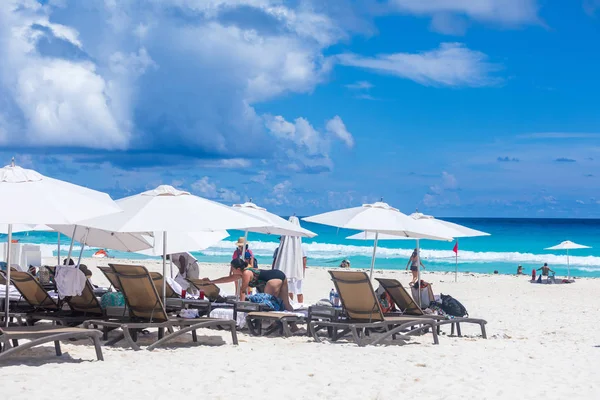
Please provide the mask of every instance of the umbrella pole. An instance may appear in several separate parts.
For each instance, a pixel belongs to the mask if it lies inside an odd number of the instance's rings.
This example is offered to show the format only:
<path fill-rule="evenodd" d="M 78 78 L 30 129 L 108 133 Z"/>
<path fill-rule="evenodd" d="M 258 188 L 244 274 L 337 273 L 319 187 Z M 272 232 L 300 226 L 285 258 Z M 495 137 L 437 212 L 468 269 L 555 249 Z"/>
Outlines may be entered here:
<path fill-rule="evenodd" d="M 80 265 L 84 249 L 86 244 L 87 238 L 89 234 L 90 228 L 87 228 L 83 241 L 81 244 L 81 247 L 77 264 L 77 268 Z"/>
<path fill-rule="evenodd" d="M 72 254 L 73 245 L 74 245 L 75 236 L 77 229 L 77 225 L 74 226 L 74 227 L 70 245 L 68 253 L 68 256 L 66 260 L 67 264 L 68 264 Z"/>
<path fill-rule="evenodd" d="M 373 252 L 371 264 L 370 275 L 370 279 L 372 279 L 374 268 L 376 256 L 376 252 L 378 243 L 378 232 L 376 232 L 375 235 Z"/>
<path fill-rule="evenodd" d="M 570 280 L 570 268 L 569 255 L 569 251 L 567 248 L 567 256 L 568 272 L 568 280 Z"/>
<path fill-rule="evenodd" d="M 12 230 L 12 224 L 8 224 L 8 236 L 7 253 L 5 258 L 7 266 L 6 278 L 5 299 L 5 326 L 8 327 L 9 325 L 9 308 L 10 304 L 9 295 L 11 269 L 10 265 L 11 257 Z"/>
<path fill-rule="evenodd" d="M 166 301 L 166 266 L 167 244 L 167 231 L 163 231 L 163 286 L 162 291 L 163 307 L 166 314 L 166 305 L 165 307 Z"/>
<path fill-rule="evenodd" d="M 421 262 L 420 253 L 420 243 L 419 239 L 416 239 L 417 255 L 417 264 L 418 276 L 417 283 L 418 303 L 419 307 L 421 307 L 421 288 L 420 267 Z"/>
<path fill-rule="evenodd" d="M 58 235 L 57 244 L 57 265 L 60 265 L 60 250 L 61 252 L 60 245 L 60 232 L 58 232 L 57 235 Z"/>

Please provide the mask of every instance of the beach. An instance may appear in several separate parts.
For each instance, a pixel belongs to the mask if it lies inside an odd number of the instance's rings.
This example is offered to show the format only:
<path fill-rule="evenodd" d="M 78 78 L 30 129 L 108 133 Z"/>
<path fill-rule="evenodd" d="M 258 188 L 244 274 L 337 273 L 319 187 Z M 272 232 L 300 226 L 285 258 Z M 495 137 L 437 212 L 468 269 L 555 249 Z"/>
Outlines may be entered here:
<path fill-rule="evenodd" d="M 600 279 L 582 278 L 570 285 L 532 285 L 526 276 L 459 274 L 457 284 L 452 273 L 423 273 L 423 279 L 433 284 L 434 292 L 452 295 L 464 304 L 471 317 L 487 319 L 488 340 L 482 339 L 477 326 L 463 325 L 464 338 L 449 337 L 449 327 L 444 327 L 439 346 L 433 345 L 430 335 L 416 336 L 407 345 L 369 346 L 361 348 L 352 343 L 317 343 L 307 336 L 295 336 L 291 338 L 249 336 L 245 331 L 239 334 L 240 346 L 233 346 L 227 333 L 214 330 L 199 330 L 199 345 L 186 338 L 165 348 L 137 352 L 121 347 L 103 347 L 105 362 L 96 362 L 93 348 L 87 340 L 62 344 L 64 356 L 56 358 L 51 344 L 35 348 L 2 364 L 0 370 L 3 398 L 56 398 L 74 399 L 96 397 L 163 399 L 182 397 L 221 399 L 248 398 L 388 399 L 407 398 L 432 399 L 499 399 L 508 398 L 547 399 L 590 399 L 600 395 L 597 371 L 600 367 L 600 339 L 596 325 L 600 307 L 597 297 L 600 290 Z M 305 304 L 312 304 L 327 296 L 333 286 L 325 268 L 312 267 L 307 269 L 305 281 Z M 112 262 L 136 263 L 132 260 L 86 259 L 82 262 L 92 270 L 94 284 L 107 287 L 108 283 L 96 267 Z M 201 264 L 201 277 L 215 278 L 229 273 L 226 264 Z M 374 277 L 397 278 L 406 286 L 410 280 L 409 272 L 376 270 Z M 161 271 L 160 261 L 145 261 L 148 270 Z M 221 286 L 225 292 L 234 293 L 232 284 Z M 142 334 L 140 344 L 150 342 Z"/>

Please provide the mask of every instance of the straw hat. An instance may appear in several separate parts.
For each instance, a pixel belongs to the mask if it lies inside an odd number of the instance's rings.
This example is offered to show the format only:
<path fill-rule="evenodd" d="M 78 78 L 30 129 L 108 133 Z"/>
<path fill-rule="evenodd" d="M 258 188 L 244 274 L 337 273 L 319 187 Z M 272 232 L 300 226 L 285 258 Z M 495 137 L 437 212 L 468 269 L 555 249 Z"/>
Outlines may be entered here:
<path fill-rule="evenodd" d="M 244 245 L 244 242 L 247 246 L 248 245 L 248 241 L 246 241 L 245 242 L 244 237 L 239 237 L 239 238 L 237 242 L 237 246 L 240 247 Z"/>

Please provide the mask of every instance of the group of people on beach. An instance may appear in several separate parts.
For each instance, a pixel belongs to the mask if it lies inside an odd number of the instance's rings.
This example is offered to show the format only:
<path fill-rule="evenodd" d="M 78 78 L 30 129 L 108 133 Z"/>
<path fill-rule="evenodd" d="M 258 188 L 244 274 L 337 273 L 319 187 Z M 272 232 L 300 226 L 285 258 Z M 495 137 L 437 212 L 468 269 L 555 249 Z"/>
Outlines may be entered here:
<path fill-rule="evenodd" d="M 279 250 L 279 246 L 275 251 L 273 257 L 273 262 L 270 269 L 259 269 L 258 264 L 247 242 L 244 238 L 240 238 L 237 243 L 237 247 L 233 254 L 230 264 L 230 271 L 228 275 L 215 279 L 203 278 L 214 284 L 230 283 L 232 282 L 236 283 L 236 290 L 239 291 L 241 301 L 245 301 L 248 293 L 249 289 L 257 289 L 258 292 L 274 296 L 282 301 L 286 311 L 294 311 L 291 303 L 295 293 L 297 302 L 303 303 L 302 283 L 302 279 L 288 280 L 285 273 L 279 269 L 275 269 L 275 262 Z M 307 258 L 303 251 L 302 257 L 303 259 L 303 268 L 306 268 Z M 238 287 L 238 283 L 241 279 L 241 286 Z"/>

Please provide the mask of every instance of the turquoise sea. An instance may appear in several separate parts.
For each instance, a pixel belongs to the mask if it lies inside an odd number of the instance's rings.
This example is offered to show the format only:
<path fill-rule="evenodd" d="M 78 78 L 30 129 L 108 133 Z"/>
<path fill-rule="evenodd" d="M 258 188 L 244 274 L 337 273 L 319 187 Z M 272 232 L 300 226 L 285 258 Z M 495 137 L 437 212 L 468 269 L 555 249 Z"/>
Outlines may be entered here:
<path fill-rule="evenodd" d="M 459 240 L 458 262 L 460 271 L 491 273 L 496 269 L 502 274 L 515 274 L 518 264 L 522 264 L 526 273 L 546 262 L 561 276 L 567 274 L 567 260 L 564 252 L 549 251 L 543 250 L 566 239 L 593 247 L 589 249 L 570 251 L 571 276 L 600 277 L 600 219 L 516 219 L 494 218 L 443 218 L 449 221 L 490 233 L 490 237 L 463 238 Z M 317 233 L 317 237 L 302 241 L 311 266 L 337 266 L 345 257 L 351 261 L 352 267 L 369 268 L 372 251 L 372 242 L 345 239 L 356 232 L 303 222 L 302 226 Z M 415 240 L 379 241 L 376 265 L 377 269 L 404 269 L 411 251 L 415 245 Z M 454 271 L 455 259 L 452 250 L 455 242 L 442 242 L 422 240 L 421 244 L 423 261 L 429 271 Z M 231 237 L 204 251 L 192 253 L 202 262 L 229 262 L 234 249 L 234 242 L 244 232 L 230 231 Z M 277 245 L 277 237 L 250 233 L 249 237 L 250 247 L 254 252 L 260 264 L 270 264 L 273 252 Z M 32 232 L 13 235 L 23 243 L 43 244 L 44 255 L 56 254 L 57 234 L 46 232 Z M 110 252 L 112 257 L 144 259 L 148 257 L 130 253 Z M 67 254 L 69 238 L 61 236 L 61 254 Z M 97 249 L 85 249 L 84 256 L 90 257 Z"/>

